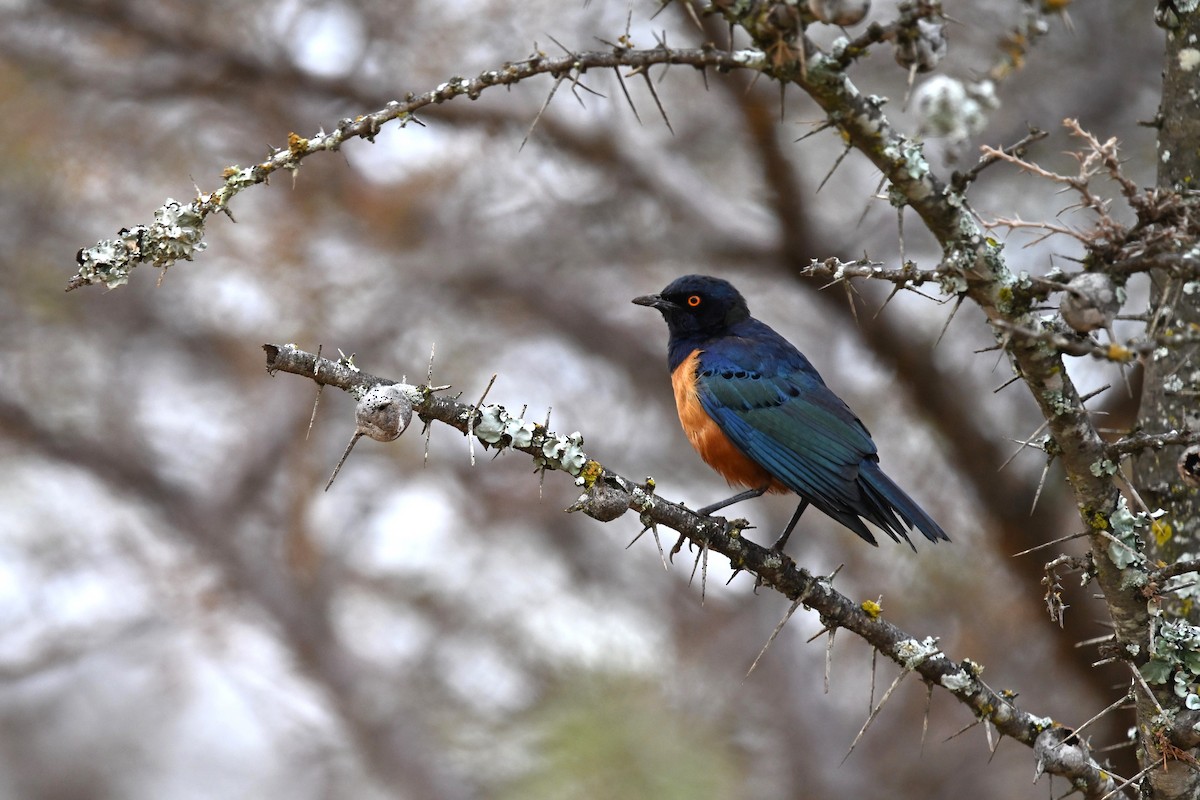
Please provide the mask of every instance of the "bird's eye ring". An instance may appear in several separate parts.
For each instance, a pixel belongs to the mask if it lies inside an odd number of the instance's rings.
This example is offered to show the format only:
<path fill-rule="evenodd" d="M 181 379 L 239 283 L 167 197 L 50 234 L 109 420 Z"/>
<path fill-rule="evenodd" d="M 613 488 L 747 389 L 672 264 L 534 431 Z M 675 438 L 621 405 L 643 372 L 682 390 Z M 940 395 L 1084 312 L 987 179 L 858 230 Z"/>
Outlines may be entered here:
<path fill-rule="evenodd" d="M 702 300 L 701 296 L 697 295 L 692 295 L 687 298 L 687 303 L 689 306 L 694 308 L 699 306 L 701 304 Z"/>

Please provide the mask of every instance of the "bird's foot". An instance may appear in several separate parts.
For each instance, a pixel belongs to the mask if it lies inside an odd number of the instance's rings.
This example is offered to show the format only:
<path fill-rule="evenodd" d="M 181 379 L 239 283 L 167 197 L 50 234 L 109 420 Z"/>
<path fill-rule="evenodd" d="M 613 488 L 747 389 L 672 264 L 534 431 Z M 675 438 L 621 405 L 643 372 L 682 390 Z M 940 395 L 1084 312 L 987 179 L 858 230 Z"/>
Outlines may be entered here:
<path fill-rule="evenodd" d="M 680 535 L 676 542 L 669 552 L 668 558 L 673 564 L 673 557 L 682 550 L 684 544 L 687 538 L 684 534 L 680 534 Z"/>
<path fill-rule="evenodd" d="M 696 513 L 701 516 L 709 516 L 714 512 L 741 501 L 759 497 L 767 491 L 770 486 L 763 486 L 741 492 L 733 496 L 701 508 Z"/>

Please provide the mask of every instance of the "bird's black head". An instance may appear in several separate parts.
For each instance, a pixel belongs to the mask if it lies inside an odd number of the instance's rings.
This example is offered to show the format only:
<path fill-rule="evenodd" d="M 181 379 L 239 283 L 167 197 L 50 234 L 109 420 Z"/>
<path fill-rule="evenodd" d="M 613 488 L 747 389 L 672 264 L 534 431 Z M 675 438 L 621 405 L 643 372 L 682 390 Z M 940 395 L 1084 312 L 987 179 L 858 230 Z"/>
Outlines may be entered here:
<path fill-rule="evenodd" d="M 664 316 L 672 337 L 719 335 L 738 322 L 747 319 L 750 315 L 745 299 L 728 281 L 701 275 L 685 275 L 671 282 L 661 293 L 634 298 L 633 303 L 658 309 Z"/>

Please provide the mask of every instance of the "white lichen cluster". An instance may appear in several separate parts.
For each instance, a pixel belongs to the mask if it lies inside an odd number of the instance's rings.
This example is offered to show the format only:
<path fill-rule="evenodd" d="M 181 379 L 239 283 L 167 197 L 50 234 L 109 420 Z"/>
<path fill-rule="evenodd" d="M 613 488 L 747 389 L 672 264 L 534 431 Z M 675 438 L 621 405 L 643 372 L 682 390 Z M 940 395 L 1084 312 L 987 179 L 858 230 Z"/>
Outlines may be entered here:
<path fill-rule="evenodd" d="M 896 656 L 907 670 L 913 670 L 928 659 L 942 654 L 934 637 L 928 637 L 919 642 L 914 639 L 906 639 L 896 645 Z"/>
<path fill-rule="evenodd" d="M 986 80 L 966 82 L 944 75 L 937 75 L 926 81 L 915 91 L 914 102 L 920 121 L 920 130 L 923 135 L 943 137 L 953 145 L 957 145 L 982 132 L 986 126 L 989 113 L 999 108 L 1000 104 L 993 81 Z"/>
<path fill-rule="evenodd" d="M 958 692 L 969 688 L 972 684 L 973 678 L 969 673 L 961 669 L 952 673 L 942 676 L 939 681 L 942 686 L 952 692 Z"/>
<path fill-rule="evenodd" d="M 182 204 L 169 198 L 167 203 L 155 211 L 154 223 L 121 230 L 116 239 L 102 240 L 92 247 L 80 250 L 77 256 L 80 279 L 87 283 L 103 283 L 111 289 L 127 283 L 130 271 L 141 262 L 147 262 L 164 270 L 179 260 L 191 260 L 194 253 L 204 249 L 203 234 L 204 218 L 194 204 Z"/>
<path fill-rule="evenodd" d="M 583 435 L 577 431 L 565 436 L 557 436 L 547 433 L 539 433 L 535 424 L 510 414 L 501 405 L 489 405 L 479 408 L 479 420 L 474 427 L 474 434 L 481 440 L 493 446 L 524 448 L 535 446 L 539 448 L 539 453 L 535 455 L 535 463 L 540 466 L 564 471 L 577 476 L 588 459 L 582 447 Z"/>

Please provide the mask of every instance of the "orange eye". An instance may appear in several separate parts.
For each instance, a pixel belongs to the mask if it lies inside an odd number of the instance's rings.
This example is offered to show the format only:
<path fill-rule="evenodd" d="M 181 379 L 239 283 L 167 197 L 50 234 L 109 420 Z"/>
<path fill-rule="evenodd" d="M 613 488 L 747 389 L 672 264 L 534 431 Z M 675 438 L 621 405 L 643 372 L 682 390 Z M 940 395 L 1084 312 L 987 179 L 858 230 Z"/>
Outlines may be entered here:
<path fill-rule="evenodd" d="M 694 308 L 699 306 L 701 304 L 702 300 L 701 296 L 697 295 L 692 295 L 687 298 L 687 303 L 689 306 Z"/>

